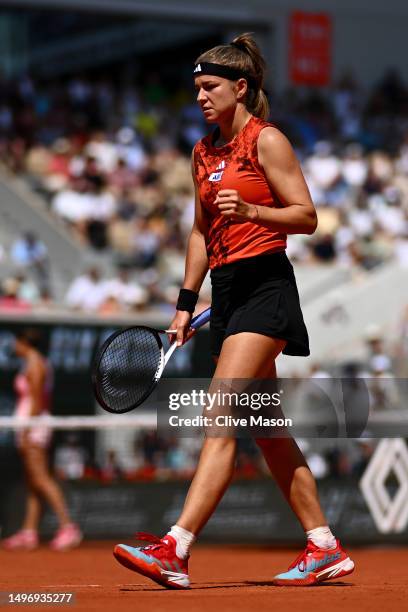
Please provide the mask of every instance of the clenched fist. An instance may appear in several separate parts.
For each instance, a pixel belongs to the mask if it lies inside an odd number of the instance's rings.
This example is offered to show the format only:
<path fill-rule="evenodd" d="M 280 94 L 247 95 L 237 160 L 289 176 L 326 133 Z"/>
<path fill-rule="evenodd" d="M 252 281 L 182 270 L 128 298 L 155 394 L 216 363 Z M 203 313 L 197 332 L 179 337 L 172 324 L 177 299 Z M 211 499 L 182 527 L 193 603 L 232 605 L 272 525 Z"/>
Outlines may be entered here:
<path fill-rule="evenodd" d="M 224 189 L 219 191 L 214 203 L 218 206 L 221 215 L 232 219 L 239 222 L 255 221 L 258 217 L 258 211 L 255 205 L 244 202 L 237 190 L 228 189 Z"/>

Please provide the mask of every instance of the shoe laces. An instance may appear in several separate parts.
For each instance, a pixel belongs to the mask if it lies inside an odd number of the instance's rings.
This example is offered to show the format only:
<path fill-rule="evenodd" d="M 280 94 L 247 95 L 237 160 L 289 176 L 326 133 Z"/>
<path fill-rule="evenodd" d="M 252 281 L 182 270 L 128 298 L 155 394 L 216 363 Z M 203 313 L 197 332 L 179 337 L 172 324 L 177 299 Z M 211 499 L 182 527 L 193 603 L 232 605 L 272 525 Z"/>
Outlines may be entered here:
<path fill-rule="evenodd" d="M 141 547 L 141 550 L 146 550 L 153 551 L 161 548 L 166 546 L 166 543 L 161 539 L 153 534 L 148 533 L 144 532 L 137 532 L 134 536 L 137 540 L 146 541 L 150 543 L 145 546 Z"/>
<path fill-rule="evenodd" d="M 307 559 L 308 555 L 315 551 L 316 549 L 315 545 L 309 541 L 304 551 L 300 553 L 293 563 L 289 566 L 288 571 L 296 567 L 302 572 L 305 571 L 307 564 Z"/>

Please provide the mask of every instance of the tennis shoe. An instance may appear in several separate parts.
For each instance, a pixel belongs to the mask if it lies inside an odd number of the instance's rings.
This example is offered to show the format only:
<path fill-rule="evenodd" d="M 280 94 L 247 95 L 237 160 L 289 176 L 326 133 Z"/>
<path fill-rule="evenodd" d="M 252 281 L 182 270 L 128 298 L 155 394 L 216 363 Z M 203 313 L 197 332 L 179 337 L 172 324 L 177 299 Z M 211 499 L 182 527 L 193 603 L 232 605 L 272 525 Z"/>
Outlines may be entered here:
<path fill-rule="evenodd" d="M 61 552 L 69 550 L 76 547 L 82 542 L 83 536 L 78 526 L 74 523 L 70 523 L 63 526 L 59 529 L 51 542 L 49 546 L 52 550 Z"/>
<path fill-rule="evenodd" d="M 3 540 L 2 546 L 5 550 L 14 551 L 31 551 L 36 549 L 39 545 L 38 531 L 31 529 L 22 529 L 11 536 Z"/>
<path fill-rule="evenodd" d="M 190 585 L 188 573 L 188 559 L 182 559 L 177 556 L 176 551 L 176 541 L 172 536 L 168 535 L 161 539 L 151 534 L 139 532 L 134 536 L 139 540 L 144 540 L 150 543 L 142 547 L 133 547 L 123 544 L 118 544 L 115 548 L 113 553 L 117 561 L 129 569 L 139 573 L 153 580 L 157 583 L 169 589 L 188 589 Z"/>
<path fill-rule="evenodd" d="M 306 548 L 289 567 L 288 571 L 280 574 L 274 577 L 273 583 L 278 586 L 311 586 L 330 579 L 337 579 L 352 573 L 354 569 L 354 564 L 342 547 L 337 539 L 335 549 L 319 549 L 313 542 L 309 541 Z"/>

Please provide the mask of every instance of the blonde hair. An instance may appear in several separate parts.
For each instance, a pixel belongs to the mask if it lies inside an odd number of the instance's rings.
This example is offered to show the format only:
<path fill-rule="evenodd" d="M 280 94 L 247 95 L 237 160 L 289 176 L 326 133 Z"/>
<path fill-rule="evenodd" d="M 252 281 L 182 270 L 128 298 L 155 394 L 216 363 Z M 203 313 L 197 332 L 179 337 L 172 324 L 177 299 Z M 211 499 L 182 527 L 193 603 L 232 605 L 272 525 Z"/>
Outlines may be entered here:
<path fill-rule="evenodd" d="M 244 33 L 234 38 L 231 44 L 217 46 L 201 54 L 194 63 L 209 62 L 227 66 L 247 73 L 253 80 L 256 86 L 255 90 L 248 85 L 248 90 L 245 101 L 246 108 L 254 115 L 265 120 L 269 115 L 269 104 L 266 96 L 263 90 L 266 64 L 257 44 L 250 33 Z"/>

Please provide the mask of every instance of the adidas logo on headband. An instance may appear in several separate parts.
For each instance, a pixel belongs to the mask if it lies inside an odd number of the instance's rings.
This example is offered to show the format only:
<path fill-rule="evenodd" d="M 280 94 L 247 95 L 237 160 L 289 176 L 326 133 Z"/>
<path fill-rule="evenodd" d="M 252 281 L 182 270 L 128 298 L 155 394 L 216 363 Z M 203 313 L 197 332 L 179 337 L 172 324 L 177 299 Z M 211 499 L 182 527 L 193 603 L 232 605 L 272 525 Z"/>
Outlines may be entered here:
<path fill-rule="evenodd" d="M 194 66 L 193 74 L 196 75 L 199 73 L 205 75 L 209 75 L 216 76 L 234 81 L 244 77 L 247 81 L 248 87 L 258 91 L 259 87 L 254 77 L 253 77 L 248 73 L 238 68 L 233 68 L 227 65 L 218 64 L 210 62 L 201 62 Z"/>

